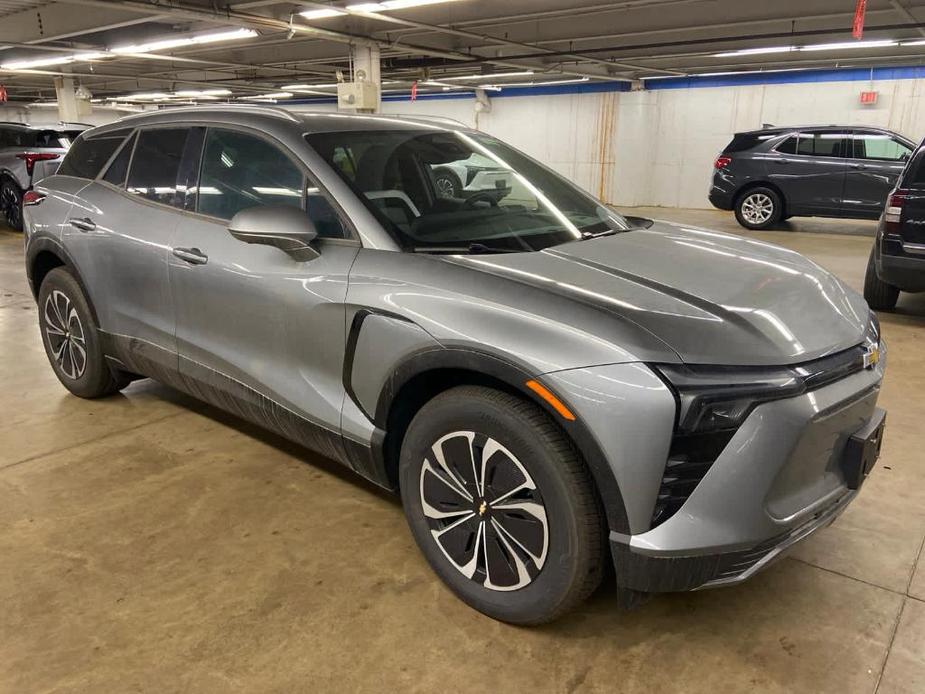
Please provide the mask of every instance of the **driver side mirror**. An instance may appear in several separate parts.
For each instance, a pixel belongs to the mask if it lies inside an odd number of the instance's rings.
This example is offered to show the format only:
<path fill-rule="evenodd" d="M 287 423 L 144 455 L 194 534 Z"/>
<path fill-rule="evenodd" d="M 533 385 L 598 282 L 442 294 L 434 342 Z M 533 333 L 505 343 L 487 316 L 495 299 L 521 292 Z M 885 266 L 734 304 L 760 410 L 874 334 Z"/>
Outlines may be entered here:
<path fill-rule="evenodd" d="M 305 211 L 296 207 L 281 205 L 270 205 L 249 208 L 240 211 L 232 218 L 227 227 L 229 233 L 242 242 L 273 246 L 285 252 L 297 261 L 308 261 L 316 258 L 321 254 L 311 245 L 318 235 L 317 230 Z"/>

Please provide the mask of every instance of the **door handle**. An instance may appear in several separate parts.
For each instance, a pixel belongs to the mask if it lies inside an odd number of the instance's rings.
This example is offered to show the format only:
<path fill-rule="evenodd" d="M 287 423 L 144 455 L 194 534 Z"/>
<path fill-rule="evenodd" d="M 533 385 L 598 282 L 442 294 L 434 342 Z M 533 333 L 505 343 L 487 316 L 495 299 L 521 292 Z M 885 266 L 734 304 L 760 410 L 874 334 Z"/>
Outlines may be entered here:
<path fill-rule="evenodd" d="M 96 229 L 96 224 L 90 218 L 84 217 L 86 218 L 69 218 L 68 223 L 73 227 L 81 231 L 86 232 L 92 231 Z"/>
<path fill-rule="evenodd" d="M 778 164 L 786 165 L 791 163 L 789 159 L 782 158 L 777 160 Z"/>
<path fill-rule="evenodd" d="M 195 248 L 174 248 L 171 253 L 176 257 L 192 265 L 202 265 L 206 264 L 208 260 L 208 256 L 199 249 L 194 247 Z"/>
<path fill-rule="evenodd" d="M 863 164 L 850 164 L 849 166 L 854 169 L 857 170 L 866 170 L 867 166 Z"/>

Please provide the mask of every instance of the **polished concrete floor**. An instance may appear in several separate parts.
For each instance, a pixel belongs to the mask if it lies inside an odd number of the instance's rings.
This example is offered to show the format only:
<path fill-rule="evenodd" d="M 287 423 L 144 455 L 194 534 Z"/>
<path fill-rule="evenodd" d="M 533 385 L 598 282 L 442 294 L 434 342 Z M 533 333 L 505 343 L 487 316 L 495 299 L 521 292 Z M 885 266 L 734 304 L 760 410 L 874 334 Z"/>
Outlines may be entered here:
<path fill-rule="evenodd" d="M 766 572 L 740 587 L 657 598 L 635 612 L 618 611 L 608 586 L 577 612 L 550 626 L 529 630 L 496 623 L 465 607 L 440 584 L 413 546 L 397 500 L 372 489 L 330 463 L 149 381 L 137 382 L 119 396 L 91 403 L 67 395 L 46 364 L 21 264 L 21 236 L 0 232 L 0 692 L 437 692 L 452 688 L 472 692 L 925 692 L 925 425 L 925 296 L 901 298 L 899 312 L 881 317 L 891 359 L 881 401 L 890 413 L 882 459 L 854 505 L 837 521 Z M 756 235 L 805 253 L 859 288 L 871 240 L 872 224 L 793 220 L 789 230 Z M 739 232 L 730 215 L 710 211 L 640 210 L 643 214 Z"/>

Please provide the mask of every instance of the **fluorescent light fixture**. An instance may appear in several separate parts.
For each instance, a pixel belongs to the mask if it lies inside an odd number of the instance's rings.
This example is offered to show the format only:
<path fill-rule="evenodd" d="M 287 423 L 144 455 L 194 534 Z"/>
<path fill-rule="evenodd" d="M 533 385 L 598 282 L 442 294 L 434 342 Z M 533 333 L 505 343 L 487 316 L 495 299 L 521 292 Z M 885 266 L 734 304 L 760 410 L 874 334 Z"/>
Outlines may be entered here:
<path fill-rule="evenodd" d="M 845 50 L 849 50 L 865 48 L 877 48 L 895 46 L 899 43 L 894 40 L 871 40 L 869 41 L 859 41 L 817 44 L 799 47 L 798 50 L 803 51 Z"/>
<path fill-rule="evenodd" d="M 0 68 L 8 70 L 26 70 L 57 65 L 70 64 L 75 62 L 88 61 L 104 58 L 109 55 L 104 52 L 84 52 L 72 54 L 50 57 L 16 61 L 12 61 L 0 64 Z"/>
<path fill-rule="evenodd" d="M 509 83 L 504 83 L 498 87 L 510 87 L 533 86 L 546 86 L 572 84 L 583 83 L 591 81 L 589 77 L 582 77 L 581 78 L 541 81 L 533 81 Z M 488 84 L 482 87 L 488 89 Z"/>
<path fill-rule="evenodd" d="M 336 88 L 337 83 L 326 83 L 324 84 L 298 84 L 284 85 L 279 89 L 290 91 L 309 90 L 327 88 Z"/>
<path fill-rule="evenodd" d="M 527 71 L 520 71 L 480 74 L 444 77 L 440 78 L 443 81 L 451 81 L 455 80 L 466 81 L 492 80 L 498 78 L 526 76 L 531 76 L 535 73 L 529 70 Z"/>
<path fill-rule="evenodd" d="M 295 95 L 293 93 L 285 91 L 275 92 L 257 95 L 237 97 L 242 100 L 270 100 L 290 98 Z"/>
<path fill-rule="evenodd" d="M 902 46 L 921 46 L 925 45 L 925 39 L 918 40 L 906 41 L 901 41 L 899 45 Z"/>
<path fill-rule="evenodd" d="M 345 8 L 349 12 L 371 13 L 383 11 L 387 9 L 383 3 L 369 2 L 371 3 L 362 3 L 350 5 Z"/>
<path fill-rule="evenodd" d="M 225 89 L 212 89 L 208 90 L 179 90 L 173 93 L 174 96 L 188 98 L 211 97 L 226 96 L 232 94 L 231 90 Z"/>
<path fill-rule="evenodd" d="M 117 46 L 110 49 L 111 53 L 122 54 L 137 54 L 169 49 L 183 46 L 204 44 L 256 37 L 258 33 L 252 29 L 240 28 L 239 29 L 208 33 L 189 37 L 165 39 L 146 43 Z"/>
<path fill-rule="evenodd" d="M 323 19 L 337 16 L 341 16 L 347 13 L 343 10 L 332 8 L 319 8 L 317 9 L 307 10 L 299 13 L 303 18 L 310 20 Z"/>
<path fill-rule="evenodd" d="M 795 50 L 793 46 L 779 46 L 775 47 L 771 47 L 744 49 L 714 54 L 712 57 L 734 57 L 765 54 L 784 53 Z"/>
<path fill-rule="evenodd" d="M 368 2 L 349 5 L 345 8 L 347 12 L 368 13 L 373 13 L 392 10 L 399 10 L 454 1 L 455 0 L 384 0 L 381 2 Z"/>

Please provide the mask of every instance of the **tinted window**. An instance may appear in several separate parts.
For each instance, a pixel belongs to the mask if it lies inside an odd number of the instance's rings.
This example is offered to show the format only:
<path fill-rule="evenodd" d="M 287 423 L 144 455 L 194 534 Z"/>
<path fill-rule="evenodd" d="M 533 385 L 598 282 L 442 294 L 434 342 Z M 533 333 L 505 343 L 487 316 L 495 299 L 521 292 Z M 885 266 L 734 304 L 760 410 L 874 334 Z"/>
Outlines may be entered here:
<path fill-rule="evenodd" d="M 97 137 L 90 139 L 78 138 L 67 154 L 58 171 L 59 174 L 82 178 L 95 179 L 103 167 L 123 141 L 123 137 Z"/>
<path fill-rule="evenodd" d="M 128 191 L 153 201 L 176 206 L 176 190 L 177 176 L 188 132 L 187 129 L 177 128 L 143 130 L 139 133 L 126 187 Z"/>
<path fill-rule="evenodd" d="M 797 154 L 797 148 L 798 136 L 794 135 L 785 140 L 784 142 L 777 146 L 776 150 L 780 153 L 785 154 Z"/>
<path fill-rule="evenodd" d="M 884 134 L 859 133 L 854 135 L 855 151 L 855 158 L 891 161 L 902 161 L 910 155 L 912 150 L 905 145 Z"/>
<path fill-rule="evenodd" d="M 263 139 L 247 134 L 233 131 L 210 129 L 207 133 L 201 168 L 197 209 L 200 213 L 228 220 L 241 210 L 261 205 L 286 205 L 302 207 L 303 175 L 300 169 L 279 149 Z"/>
<path fill-rule="evenodd" d="M 724 153 L 731 153 L 747 151 L 768 140 L 779 136 L 779 133 L 741 133 L 734 136 L 732 141 L 724 148 Z"/>
<path fill-rule="evenodd" d="M 821 157 L 831 157 L 842 158 L 847 157 L 849 137 L 846 133 L 824 131 L 800 133 L 797 148 L 797 154 Z"/>
<path fill-rule="evenodd" d="M 122 148 L 116 158 L 113 160 L 104 176 L 103 180 L 117 186 L 123 187 L 136 138 L 133 136 Z"/>

